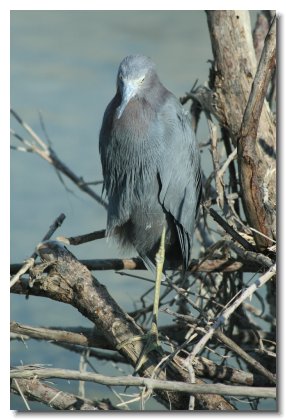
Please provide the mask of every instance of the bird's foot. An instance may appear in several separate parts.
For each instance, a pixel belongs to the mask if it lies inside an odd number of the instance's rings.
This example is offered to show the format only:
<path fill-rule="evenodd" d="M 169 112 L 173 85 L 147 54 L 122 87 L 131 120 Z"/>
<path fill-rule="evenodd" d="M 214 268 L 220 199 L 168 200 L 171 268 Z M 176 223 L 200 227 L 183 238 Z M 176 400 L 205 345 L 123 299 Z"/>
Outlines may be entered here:
<path fill-rule="evenodd" d="M 119 350 L 127 345 L 137 341 L 147 341 L 143 348 L 136 363 L 134 370 L 134 374 L 138 372 L 143 365 L 148 361 L 148 354 L 152 351 L 158 351 L 162 356 L 163 350 L 160 343 L 158 331 L 156 324 L 152 323 L 151 329 L 146 334 L 142 335 L 135 336 L 121 343 L 117 346 L 117 350 Z"/>
<path fill-rule="evenodd" d="M 148 355 L 151 351 L 155 350 L 159 352 L 162 356 L 163 350 L 160 343 L 158 331 L 157 327 L 155 323 L 152 323 L 151 330 L 144 335 L 140 338 L 146 340 L 146 343 L 142 350 L 142 351 L 138 359 L 134 369 L 134 373 L 137 373 L 140 369 L 146 362 L 148 359 Z"/>

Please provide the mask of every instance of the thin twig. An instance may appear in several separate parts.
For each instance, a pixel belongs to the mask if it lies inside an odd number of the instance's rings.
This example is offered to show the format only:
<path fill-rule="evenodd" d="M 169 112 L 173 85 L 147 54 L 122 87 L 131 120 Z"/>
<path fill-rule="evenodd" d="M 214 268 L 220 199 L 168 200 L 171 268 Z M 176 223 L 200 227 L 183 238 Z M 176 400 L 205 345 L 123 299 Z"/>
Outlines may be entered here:
<path fill-rule="evenodd" d="M 73 182 L 83 191 L 94 199 L 106 209 L 108 204 L 96 193 L 86 184 L 82 178 L 78 176 L 71 170 L 60 160 L 55 152 L 50 145 L 46 145 L 44 141 L 40 138 L 28 124 L 24 122 L 18 114 L 11 108 L 11 113 L 18 122 L 30 135 L 36 144 L 25 141 L 25 144 L 30 148 L 37 154 L 49 163 L 54 166 L 56 170 L 62 173 L 66 176 Z M 19 139 L 22 138 L 18 135 L 15 136 Z"/>
<path fill-rule="evenodd" d="M 22 265 L 18 272 L 13 276 L 10 282 L 10 288 L 15 285 L 15 284 L 20 278 L 23 275 L 33 266 L 38 255 L 39 254 L 35 251 L 31 256 L 29 259 L 27 259 L 24 265 Z M 50 227 L 48 231 L 42 240 L 42 242 L 43 242 L 51 238 L 51 237 L 57 228 L 60 227 L 64 220 L 66 216 L 62 213 L 57 218 Z"/>
<path fill-rule="evenodd" d="M 265 255 L 264 254 L 250 251 L 247 251 L 243 249 L 231 241 L 226 241 L 224 244 L 230 248 L 239 255 L 242 259 L 247 260 L 258 263 L 259 264 L 265 267 L 270 268 L 273 264 L 273 263 L 272 259 Z"/>
<path fill-rule="evenodd" d="M 213 334 L 217 339 L 223 343 L 240 357 L 262 375 L 268 379 L 272 383 L 274 379 L 274 375 L 246 352 L 236 343 L 224 334 L 221 330 L 216 329 L 213 332 Z M 171 314 L 179 319 L 183 320 L 193 325 L 198 326 L 202 324 L 202 321 L 195 318 L 190 315 L 186 315 L 178 314 L 166 308 L 164 311 L 169 314 Z M 196 328 L 196 330 L 200 335 L 204 334 L 203 339 L 210 328 L 206 325 L 203 330 L 200 326 L 200 328 Z M 187 367 L 191 361 L 194 362 L 195 356 L 191 356 L 184 362 Z M 185 347 L 188 343 L 188 339 L 181 347 Z"/>
<path fill-rule="evenodd" d="M 57 240 L 62 242 L 68 245 L 78 245 L 92 241 L 100 239 L 105 238 L 106 234 L 105 228 L 104 230 L 96 231 L 86 234 L 81 235 L 74 237 L 67 237 L 61 236 L 56 238 Z"/>
<path fill-rule="evenodd" d="M 17 390 L 19 393 L 28 411 L 31 411 L 31 409 L 21 389 L 19 385 L 17 380 L 15 378 L 14 380 Z"/>
<path fill-rule="evenodd" d="M 218 139 L 217 138 L 217 127 L 213 122 L 210 113 L 206 112 L 205 112 L 207 119 L 209 129 L 210 133 L 211 143 L 211 151 L 213 160 L 215 179 L 216 188 L 217 196 L 217 202 L 220 208 L 224 210 L 224 202 L 225 204 L 224 197 L 225 193 L 224 192 L 224 187 L 223 178 L 220 174 L 220 169 L 219 156 L 217 144 Z"/>
<path fill-rule="evenodd" d="M 219 170 L 218 169 L 217 175 L 222 181 L 222 178 L 224 174 L 231 162 L 235 159 L 236 159 L 237 155 L 237 148 L 234 148 L 234 149 L 222 166 Z"/>
<path fill-rule="evenodd" d="M 250 286 L 241 293 L 239 297 L 218 316 L 215 320 L 212 326 L 209 330 L 195 346 L 192 351 L 189 357 L 191 362 L 198 353 L 201 352 L 216 330 L 224 324 L 225 322 L 241 303 L 248 298 L 251 297 L 255 290 L 262 286 L 274 276 L 276 275 L 276 263 L 270 269 Z M 267 372 L 266 375 L 272 382 L 276 383 L 276 376 Z"/>
<path fill-rule="evenodd" d="M 13 116 L 22 127 L 29 133 L 32 138 L 44 151 L 48 152 L 49 147 L 45 144 L 45 143 L 34 131 L 27 123 L 23 121 L 21 117 L 12 109 L 10 109 L 10 111 Z"/>
<path fill-rule="evenodd" d="M 252 244 L 247 241 L 237 232 L 213 209 L 211 208 L 209 209 L 207 209 L 207 210 L 216 222 L 230 235 L 247 250 L 251 251 L 255 251 L 255 249 L 252 245 Z"/>

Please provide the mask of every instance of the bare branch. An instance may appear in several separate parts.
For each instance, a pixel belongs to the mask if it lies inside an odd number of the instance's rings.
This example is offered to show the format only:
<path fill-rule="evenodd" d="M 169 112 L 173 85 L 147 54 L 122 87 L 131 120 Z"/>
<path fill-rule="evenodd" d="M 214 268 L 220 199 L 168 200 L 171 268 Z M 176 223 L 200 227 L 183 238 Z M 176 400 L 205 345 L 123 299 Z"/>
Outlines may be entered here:
<path fill-rule="evenodd" d="M 253 31 L 253 43 L 254 45 L 257 62 L 259 62 L 263 48 L 265 38 L 269 30 L 269 23 L 267 18 L 264 13 L 259 12 L 256 20 L 255 27 Z"/>
<path fill-rule="evenodd" d="M 10 287 L 14 286 L 15 284 L 20 278 L 23 275 L 32 267 L 34 266 L 35 260 L 38 254 L 37 252 L 34 252 L 31 256 L 25 263 L 12 278 L 10 282 Z M 60 227 L 64 220 L 66 216 L 62 213 L 53 223 L 50 227 L 48 231 L 42 240 L 43 241 L 50 239 L 53 234 L 58 227 Z"/>
<path fill-rule="evenodd" d="M 219 176 L 219 171 L 220 167 L 219 156 L 217 145 L 217 127 L 212 121 L 210 114 L 207 117 L 211 140 L 211 149 L 213 161 L 215 178 L 216 188 L 217 193 L 218 197 L 217 198 L 217 202 L 221 209 L 224 209 L 224 185 L 222 177 Z"/>
<path fill-rule="evenodd" d="M 225 322 L 235 310 L 241 303 L 252 295 L 256 289 L 262 286 L 274 276 L 276 275 L 276 263 L 258 280 L 242 292 L 239 297 L 236 298 L 234 302 L 230 305 L 217 317 L 212 326 L 208 331 L 202 338 L 194 347 L 190 356 L 189 357 L 192 362 L 194 358 L 205 346 L 216 330 L 225 323 Z M 275 383 L 276 383 L 276 377 L 270 372 L 263 368 L 264 374 L 268 379 Z"/>
<path fill-rule="evenodd" d="M 121 343 L 127 343 L 121 347 L 120 352 L 131 364 L 135 366 L 144 346 L 143 340 L 131 341 L 134 337 L 143 335 L 143 331 L 118 305 L 107 292 L 106 288 L 99 283 L 90 273 L 85 266 L 81 265 L 66 248 L 53 241 L 49 241 L 38 245 L 38 251 L 44 263 L 44 270 L 49 263 L 51 267 L 49 275 L 38 276 L 32 289 L 38 288 L 39 293 L 52 299 L 73 305 L 85 316 L 92 321 L 114 349 L 118 348 Z M 171 400 L 174 407 L 182 408 L 187 406 L 187 395 L 174 393 L 170 395 L 164 391 L 158 391 L 158 399 L 169 406 Z M 184 381 L 188 376 L 184 370 L 171 362 L 164 371 L 157 372 L 158 378 L 164 381 L 166 377 Z M 148 356 L 148 361 L 140 369 L 141 374 L 151 377 L 162 356 L 156 352 L 151 352 Z M 217 395 L 215 398 L 216 404 L 219 397 L 221 406 L 232 410 L 231 405 Z M 208 398 L 201 403 L 211 406 L 213 402 L 211 398 Z M 201 402 L 203 397 L 197 394 L 197 399 Z"/>
<path fill-rule="evenodd" d="M 29 325 L 25 325 L 12 321 L 10 324 L 10 331 L 20 336 L 26 336 L 38 339 L 43 339 L 58 342 L 84 346 L 91 347 L 97 347 L 103 349 L 112 349 L 110 343 L 104 338 L 102 334 L 94 332 L 94 329 L 89 329 L 77 328 L 78 332 L 74 331 L 69 331 L 57 328 L 50 328 L 36 327 Z"/>
<path fill-rule="evenodd" d="M 231 162 L 235 159 L 236 159 L 237 155 L 237 148 L 234 148 L 234 149 L 231 154 L 230 154 L 225 162 L 218 171 L 218 177 L 222 179 L 223 176 Z"/>
<path fill-rule="evenodd" d="M 266 38 L 260 61 L 253 81 L 247 105 L 244 114 L 241 129 L 241 137 L 244 138 L 251 132 L 255 133 L 252 138 L 255 142 L 258 128 L 258 124 L 265 98 L 267 89 L 275 63 L 276 45 L 276 18 L 274 18 Z"/>
<path fill-rule="evenodd" d="M 245 254 L 240 247 L 238 253 L 243 257 L 241 259 L 227 258 L 221 258 L 217 257 L 212 259 L 208 258 L 199 260 L 192 260 L 189 268 L 188 273 L 193 273 L 200 272 L 204 273 L 219 272 L 257 272 L 265 263 L 267 260 L 267 266 L 272 265 L 272 261 L 267 257 L 262 254 L 255 254 L 252 259 L 250 257 L 245 260 L 245 256 L 251 254 Z M 115 259 L 93 260 L 89 259 L 85 260 L 79 260 L 81 264 L 85 265 L 90 271 L 107 270 L 146 270 L 146 267 L 140 258 L 133 258 L 131 259 Z M 15 273 L 21 268 L 21 264 L 11 264 L 10 269 L 11 274 Z M 170 265 L 167 269 L 173 269 Z M 230 243 L 226 241 L 227 247 Z M 155 282 L 149 278 L 148 281 Z"/>
<path fill-rule="evenodd" d="M 21 264 L 11 264 L 10 273 L 22 278 L 10 288 L 11 293 L 45 297 L 73 306 L 93 324 L 93 328 L 72 327 L 65 329 L 60 326 L 47 328 L 11 322 L 11 340 L 21 340 L 27 347 L 26 340 L 32 339 L 49 341 L 68 357 L 73 351 L 80 362 L 78 370 L 46 369 L 42 364 L 12 368 L 11 392 L 20 394 L 28 410 L 30 400 L 36 399 L 58 410 L 111 410 L 115 408 L 108 402 L 89 401 L 83 397 L 87 380 L 107 385 L 135 386 L 140 387 L 129 395 L 124 391 L 124 400 L 119 406 L 129 409 L 129 404 L 136 401 L 144 411 L 147 398 L 153 397 L 170 410 L 229 410 L 240 409 L 237 400 L 250 404 L 252 409 L 259 409 L 259 398 L 275 398 L 276 369 L 276 281 L 270 281 L 276 274 L 276 193 L 275 178 L 276 174 L 275 117 L 268 104 L 275 92 L 275 11 L 263 11 L 252 38 L 249 12 L 245 11 L 218 10 L 206 12 L 213 53 L 208 85 L 198 86 L 196 81 L 190 91 L 181 99 L 181 103 L 193 102 L 190 106 L 191 122 L 195 132 L 200 133 L 200 116 L 205 114 L 210 131 L 210 139 L 198 139 L 202 157 L 211 154 L 213 168 L 206 174 L 202 173 L 203 197 L 199 212 L 199 224 L 194 237 L 196 257 L 182 277 L 180 264 L 166 265 L 166 278 L 162 283 L 162 292 L 159 300 L 160 310 L 172 317 L 170 325 L 158 326 L 163 350 L 150 352 L 136 379 L 133 375 L 114 377 L 99 375 L 96 371 L 96 365 L 106 361 L 121 370 L 119 363 L 130 369 L 135 365 L 145 345 L 144 336 L 151 320 L 153 279 L 134 270 L 146 270 L 141 258 L 77 260 L 64 245 L 79 245 L 105 237 L 105 230 L 70 237 L 60 236 L 57 241 L 40 242 L 35 252 L 43 261 L 37 264 L 32 258 L 23 270 Z M 78 176 L 57 157 L 41 116 L 40 121 L 44 135 L 43 139 L 12 110 L 11 115 L 21 126 L 18 133 L 11 129 L 13 144 L 12 149 L 36 154 L 53 166 L 59 179 L 68 191 L 65 177 L 106 207 L 104 200 L 94 192 L 96 188 Z M 110 284 L 120 283 L 122 275 L 152 283 L 134 298 L 134 308 L 127 314 L 88 270 L 117 270 Z M 80 380 L 79 396 L 67 394 L 40 381 L 41 376 Z M 216 204 L 222 209 L 223 217 L 215 211 Z M 34 299 L 25 300 L 25 305 L 33 305 Z M 258 68 L 256 57 L 261 56 Z M 254 295 L 253 304 L 247 303 Z M 116 295 L 118 288 L 111 287 Z M 271 28 L 266 38 L 267 26 Z M 233 396 L 227 400 L 222 395 Z"/>
<path fill-rule="evenodd" d="M 57 410 L 79 410 L 83 411 L 104 410 L 118 410 L 108 400 L 98 401 L 93 400 L 93 401 L 65 392 L 40 381 L 35 377 L 32 379 L 22 379 L 20 378 L 11 380 L 11 391 L 13 392 L 20 393 L 17 384 L 24 395 L 30 400 L 38 401 L 51 407 Z"/>
<path fill-rule="evenodd" d="M 115 386 L 143 386 L 150 390 L 160 390 L 191 394 L 199 394 L 236 395 L 243 395 L 257 397 L 272 398 L 276 398 L 276 388 L 256 387 L 251 387 L 215 384 L 189 384 L 182 382 L 152 379 L 141 377 L 135 377 L 131 376 L 127 377 L 112 377 L 94 373 L 86 372 L 82 373 L 77 371 L 53 368 L 34 368 L 30 366 L 21 366 L 11 369 L 11 378 L 32 378 L 36 376 L 38 378 L 60 378 L 72 380 L 81 380 L 88 381 Z"/>
<path fill-rule="evenodd" d="M 276 19 L 274 18 L 268 34 L 266 38 L 257 71 L 254 79 L 246 108 L 244 114 L 240 132 L 238 136 L 238 161 L 240 170 L 241 186 L 243 193 L 245 211 L 250 225 L 265 236 L 258 235 L 254 232 L 254 236 L 257 246 L 262 250 L 271 245 L 270 241 L 266 239 L 267 235 L 271 239 L 275 238 L 276 220 L 274 208 L 276 200 L 275 159 L 265 168 L 265 161 L 261 161 L 259 154 L 259 146 L 265 148 L 264 141 L 264 137 L 260 137 L 258 131 L 260 118 L 268 86 L 275 63 L 276 43 Z M 270 154 L 274 157 L 276 151 L 267 147 L 267 151 L 266 155 Z M 269 209 L 269 202 L 274 201 Z M 269 178 L 266 185 L 265 181 L 267 177 Z"/>
<path fill-rule="evenodd" d="M 105 208 L 107 208 L 106 202 L 97 194 L 92 190 L 82 178 L 78 176 L 59 159 L 54 150 L 43 141 L 34 131 L 28 124 L 24 122 L 18 114 L 11 108 L 11 113 L 18 122 L 30 135 L 36 144 L 29 143 L 29 147 L 36 153 L 48 162 L 54 166 L 56 170 L 62 173 L 66 176 L 73 182 L 83 191 L 94 199 Z"/>
<path fill-rule="evenodd" d="M 248 365 L 252 366 L 255 370 L 265 377 L 271 383 L 275 380 L 275 376 L 245 351 L 236 343 L 231 339 L 225 335 L 222 331 L 217 328 L 212 330 L 212 334 L 208 338 L 210 340 L 213 334 L 218 340 L 226 345 L 230 349 L 245 361 Z M 192 362 L 195 363 L 196 358 L 193 352 L 196 351 L 196 355 L 197 353 L 202 350 L 202 343 L 206 344 L 204 341 L 206 336 L 210 331 L 213 327 L 210 328 L 207 324 L 203 329 L 200 325 L 202 323 L 195 318 L 189 315 L 176 314 L 166 308 L 166 312 L 174 315 L 180 319 L 184 320 L 192 325 L 199 326 L 199 328 L 195 328 L 195 330 L 198 334 L 203 335 L 202 339 L 198 342 L 193 351 L 188 357 L 186 362 L 184 364 Z M 263 383 L 264 380 L 259 379 L 259 384 Z M 220 315 L 219 319 L 222 317 Z M 197 351 L 198 347 L 200 349 Z"/>
<path fill-rule="evenodd" d="M 81 235 L 74 237 L 69 237 L 69 238 L 61 236 L 56 238 L 57 240 L 62 242 L 68 245 L 78 245 L 92 241 L 100 239 L 105 238 L 106 234 L 105 228 L 104 230 L 97 231 L 82 235 Z"/>
<path fill-rule="evenodd" d="M 106 349 L 112 349 L 103 336 L 97 333 L 95 334 L 94 329 L 89 329 L 77 328 L 78 332 L 61 330 L 54 328 L 45 328 L 35 327 L 28 325 L 23 325 L 15 322 L 11 322 L 10 327 L 10 331 L 19 337 L 25 339 L 30 337 L 36 339 L 53 341 L 57 344 L 61 343 Z M 195 374 L 202 377 L 224 380 L 238 384 L 261 386 L 269 385 L 269 380 L 265 379 L 264 376 L 251 373 L 230 367 L 222 367 L 210 360 L 203 357 L 194 358 L 194 364 Z M 231 340 L 224 335 L 221 331 L 217 330 L 214 335 L 251 365 L 259 368 L 259 363 L 246 353 L 238 346 Z M 119 356 L 115 357 L 116 354 L 97 353 L 90 350 L 90 357 L 100 357 L 100 359 L 118 361 L 126 364 L 126 360 Z M 172 333 L 172 339 L 174 339 L 174 331 L 178 331 L 176 324 L 171 326 L 164 326 L 159 329 L 160 333 L 168 334 Z M 77 348 L 63 346 L 71 351 L 77 351 Z M 186 334 L 186 329 L 182 334 Z M 186 317 L 186 321 L 189 319 Z"/>
<path fill-rule="evenodd" d="M 222 226 L 225 231 L 247 250 L 251 251 L 255 251 L 254 247 L 228 224 L 214 209 L 210 208 L 211 209 L 207 209 L 215 221 Z"/>

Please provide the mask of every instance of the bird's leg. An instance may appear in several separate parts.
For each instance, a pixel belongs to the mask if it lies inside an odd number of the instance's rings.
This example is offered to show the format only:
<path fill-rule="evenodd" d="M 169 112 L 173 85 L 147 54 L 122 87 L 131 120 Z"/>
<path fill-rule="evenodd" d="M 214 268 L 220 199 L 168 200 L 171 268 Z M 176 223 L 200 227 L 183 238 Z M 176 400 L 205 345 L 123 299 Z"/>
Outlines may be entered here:
<path fill-rule="evenodd" d="M 137 372 L 146 361 L 148 353 L 153 350 L 159 350 L 161 353 L 162 351 L 160 344 L 159 336 L 158 331 L 158 314 L 159 310 L 160 290 L 163 268 L 165 257 L 165 245 L 166 229 L 165 225 L 164 225 L 161 237 L 159 250 L 156 255 L 156 275 L 154 296 L 153 309 L 152 322 L 150 331 L 144 336 L 147 340 L 145 347 L 144 347 L 135 367 L 135 372 Z"/>
<path fill-rule="evenodd" d="M 165 257 L 165 244 L 166 228 L 164 224 L 163 231 L 161 237 L 159 249 L 156 255 L 156 276 L 154 296 L 153 311 L 152 323 L 150 333 L 155 336 L 158 344 L 160 344 L 158 336 L 158 315 L 159 309 L 160 291 L 163 268 Z"/>

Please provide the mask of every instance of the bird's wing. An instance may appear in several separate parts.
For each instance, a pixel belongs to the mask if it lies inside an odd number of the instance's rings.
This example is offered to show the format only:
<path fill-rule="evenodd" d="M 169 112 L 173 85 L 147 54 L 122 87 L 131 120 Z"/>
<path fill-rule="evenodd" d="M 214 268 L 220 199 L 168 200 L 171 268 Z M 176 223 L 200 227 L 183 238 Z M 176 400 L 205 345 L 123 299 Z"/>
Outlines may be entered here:
<path fill-rule="evenodd" d="M 181 246 L 185 269 L 187 269 L 190 262 L 193 235 L 201 196 L 201 183 L 200 156 L 194 133 L 192 129 L 190 119 L 185 110 L 174 96 L 170 95 L 158 117 L 165 124 L 165 128 L 162 140 L 164 143 L 164 153 L 161 157 L 158 170 L 161 187 L 159 198 L 162 205 L 173 217 L 176 225 Z"/>
<path fill-rule="evenodd" d="M 108 190 L 109 186 L 107 183 L 107 178 L 106 176 L 108 171 L 107 168 L 107 149 L 110 142 L 112 123 L 112 118 L 115 99 L 114 101 L 114 97 L 108 105 L 105 111 L 99 136 L 99 151 L 101 159 L 102 169 L 104 181 L 103 186 L 103 190 Z"/>

